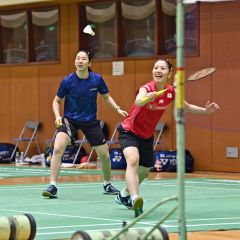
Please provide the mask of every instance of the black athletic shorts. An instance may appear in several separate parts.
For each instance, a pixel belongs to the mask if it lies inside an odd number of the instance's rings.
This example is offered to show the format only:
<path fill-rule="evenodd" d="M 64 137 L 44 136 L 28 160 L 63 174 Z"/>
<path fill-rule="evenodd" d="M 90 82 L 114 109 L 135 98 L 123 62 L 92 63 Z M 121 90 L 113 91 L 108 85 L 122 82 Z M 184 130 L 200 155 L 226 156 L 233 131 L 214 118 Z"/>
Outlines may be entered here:
<path fill-rule="evenodd" d="M 69 136 L 73 145 L 74 141 L 78 139 L 78 133 L 77 135 L 78 130 L 81 130 L 92 147 L 93 146 L 97 146 L 102 145 L 106 143 L 106 140 L 103 132 L 100 125 L 100 121 L 99 120 L 95 120 L 87 122 L 84 122 L 74 121 L 63 116 L 62 120 L 62 124 L 61 126 L 57 128 L 57 132 L 64 132 L 69 135 Z"/>
<path fill-rule="evenodd" d="M 127 131 L 120 125 L 117 130 L 118 130 L 119 134 L 119 139 L 121 146 L 121 148 L 122 150 L 128 147 L 134 147 L 138 148 L 139 153 L 140 157 L 139 161 L 139 165 L 146 167 L 153 167 L 155 162 L 154 163 L 153 146 L 153 140 L 154 140 L 153 136 L 147 139 L 142 138 L 136 135 L 132 132 L 131 131 Z"/>

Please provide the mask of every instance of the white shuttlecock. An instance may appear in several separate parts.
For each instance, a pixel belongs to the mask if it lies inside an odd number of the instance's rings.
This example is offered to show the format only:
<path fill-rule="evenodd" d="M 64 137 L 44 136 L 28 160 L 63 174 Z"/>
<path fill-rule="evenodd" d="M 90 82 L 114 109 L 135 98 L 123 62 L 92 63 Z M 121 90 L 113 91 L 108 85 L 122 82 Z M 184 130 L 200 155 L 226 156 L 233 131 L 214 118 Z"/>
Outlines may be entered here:
<path fill-rule="evenodd" d="M 87 25 L 83 30 L 83 32 L 92 36 L 96 35 L 95 34 L 95 32 L 93 30 L 93 25 Z"/>

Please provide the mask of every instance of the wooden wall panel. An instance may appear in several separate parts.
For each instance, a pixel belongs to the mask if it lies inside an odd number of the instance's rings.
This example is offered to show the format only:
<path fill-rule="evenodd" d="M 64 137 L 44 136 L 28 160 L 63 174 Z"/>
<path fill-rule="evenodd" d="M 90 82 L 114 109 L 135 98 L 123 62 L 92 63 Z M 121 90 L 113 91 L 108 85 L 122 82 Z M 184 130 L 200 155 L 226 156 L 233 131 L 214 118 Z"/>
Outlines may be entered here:
<path fill-rule="evenodd" d="M 195 115 L 188 113 L 190 114 L 186 114 L 186 148 L 190 150 L 194 158 L 196 170 L 212 170 L 212 141 L 211 137 L 212 125 L 212 116 L 205 116 Z M 211 40 L 212 32 L 212 18 L 212 5 L 208 4 L 200 3 L 200 21 L 199 40 L 200 44 L 199 57 L 186 58 L 186 77 L 195 72 L 203 68 L 207 67 L 212 66 L 211 52 L 212 46 L 212 38 Z M 212 101 L 212 75 L 205 78 L 197 81 L 191 82 L 186 82 L 186 94 L 185 99 L 190 103 L 198 105 L 204 107 L 208 100 Z"/>
<path fill-rule="evenodd" d="M 118 76 L 112 76 L 112 62 L 105 62 L 101 63 L 101 72 L 105 80 L 110 92 L 110 94 L 119 106 L 124 110 L 129 111 L 132 104 L 135 98 L 135 75 L 134 77 L 135 69 L 135 65 L 134 61 L 124 61 L 124 75 Z M 100 101 L 99 112 L 101 118 L 108 123 L 111 134 L 117 122 L 122 121 L 123 117 L 112 109 L 109 105 L 103 104 L 102 98 Z"/>
<path fill-rule="evenodd" d="M 23 66 L 19 67 L 11 67 L 10 72 L 10 77 L 9 81 L 11 90 L 10 99 L 11 104 L 10 111 L 11 116 L 10 119 L 11 128 L 10 130 L 12 138 L 18 137 L 26 121 L 30 120 L 35 121 L 39 121 L 39 105 L 38 70 L 38 66 Z"/>
<path fill-rule="evenodd" d="M 69 8 L 67 4 L 66 5 L 62 5 L 60 11 L 61 17 L 60 40 L 61 38 L 60 53 L 60 59 L 61 59 L 60 63 L 45 65 L 39 65 L 38 69 L 39 93 L 40 102 L 39 107 L 39 117 L 44 123 L 40 133 L 40 143 L 43 150 L 45 147 L 45 141 L 53 136 L 55 129 L 55 117 L 53 113 L 52 107 L 52 103 L 55 96 L 60 83 L 63 78 L 69 74 L 69 53 L 68 49 L 69 19 L 70 18 L 69 13 Z M 63 103 L 61 107 L 63 110 Z M 71 64 L 74 66 L 74 63 Z"/>
<path fill-rule="evenodd" d="M 68 21 L 66 24 L 66 28 L 68 28 L 68 54 L 69 68 L 68 66 L 69 72 L 71 72 L 75 70 L 74 64 L 75 58 L 75 57 L 79 49 L 79 27 L 78 22 L 79 24 L 78 18 L 79 20 L 78 11 L 78 6 L 75 2 L 75 4 L 71 4 L 64 6 L 65 8 L 68 6 Z"/>
<path fill-rule="evenodd" d="M 212 26 L 213 30 L 212 37 L 212 58 L 214 63 L 218 70 L 214 75 L 212 97 L 221 105 L 221 111 L 219 111 L 218 116 L 213 118 L 213 169 L 219 171 L 231 171 L 236 172 L 240 171 L 240 163 L 239 158 L 235 159 L 230 159 L 226 157 L 226 147 L 240 147 L 240 124 L 239 126 L 240 110 L 239 106 L 240 98 L 239 90 L 240 64 L 240 45 L 239 47 L 240 39 L 240 22 L 239 17 L 240 1 L 234 1 L 227 4 L 220 3 L 212 6 Z"/>
<path fill-rule="evenodd" d="M 10 74 L 10 68 L 8 67 L 3 67 L 5 68 L 1 68 L 0 89 L 1 92 L 0 97 L 0 114 L 1 124 L 0 131 L 1 141 L 4 142 L 8 142 L 11 135 L 9 130 L 11 125 L 10 118 L 11 120 L 11 116 L 10 111 L 11 111 L 10 92 L 10 87 L 11 85 L 9 84 Z"/>

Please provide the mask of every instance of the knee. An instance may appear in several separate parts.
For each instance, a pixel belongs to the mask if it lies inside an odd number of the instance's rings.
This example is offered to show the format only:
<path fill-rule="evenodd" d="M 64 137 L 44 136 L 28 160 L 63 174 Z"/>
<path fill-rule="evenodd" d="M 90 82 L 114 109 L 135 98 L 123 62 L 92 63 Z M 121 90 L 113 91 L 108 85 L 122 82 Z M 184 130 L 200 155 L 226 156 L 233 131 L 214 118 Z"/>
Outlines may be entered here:
<path fill-rule="evenodd" d="M 106 151 L 102 152 L 98 154 L 99 159 L 104 161 L 105 160 L 109 160 L 110 158 L 109 153 Z"/>
<path fill-rule="evenodd" d="M 139 162 L 139 161 L 136 157 L 132 156 L 130 156 L 129 158 L 128 156 L 127 162 L 127 166 L 130 167 L 137 167 Z"/>
<path fill-rule="evenodd" d="M 53 154 L 56 156 L 57 155 L 61 157 L 63 154 L 65 149 L 62 149 L 64 148 L 57 145 L 54 146 Z"/>

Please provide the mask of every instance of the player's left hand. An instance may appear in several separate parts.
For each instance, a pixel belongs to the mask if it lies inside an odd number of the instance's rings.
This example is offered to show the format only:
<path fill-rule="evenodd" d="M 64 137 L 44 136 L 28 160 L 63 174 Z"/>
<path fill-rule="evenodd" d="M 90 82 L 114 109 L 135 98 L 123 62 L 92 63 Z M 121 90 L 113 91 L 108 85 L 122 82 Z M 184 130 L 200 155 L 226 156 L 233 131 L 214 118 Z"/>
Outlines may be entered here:
<path fill-rule="evenodd" d="M 128 113 L 120 108 L 117 108 L 117 112 L 124 117 L 128 116 Z"/>
<path fill-rule="evenodd" d="M 219 105 L 214 102 L 210 103 L 210 101 L 208 101 L 206 105 L 206 112 L 208 113 L 212 113 L 216 111 L 218 109 L 220 109 L 220 107 L 218 106 Z"/>

